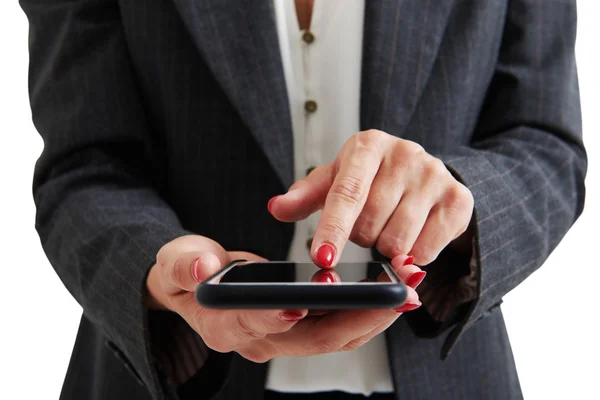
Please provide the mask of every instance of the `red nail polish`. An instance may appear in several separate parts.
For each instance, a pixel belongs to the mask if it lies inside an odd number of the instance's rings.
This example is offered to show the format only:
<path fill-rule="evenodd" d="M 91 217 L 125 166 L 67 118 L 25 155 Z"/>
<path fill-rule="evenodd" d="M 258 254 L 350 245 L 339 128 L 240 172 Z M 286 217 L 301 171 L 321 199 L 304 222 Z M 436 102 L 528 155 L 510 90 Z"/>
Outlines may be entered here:
<path fill-rule="evenodd" d="M 281 196 L 279 195 L 272 197 L 269 201 L 267 206 L 269 213 L 272 213 L 272 208 L 274 200 Z"/>
<path fill-rule="evenodd" d="M 416 289 L 422 282 L 427 274 L 426 271 L 418 271 L 409 276 L 407 280 L 406 281 L 406 285 L 414 289 Z"/>
<path fill-rule="evenodd" d="M 324 267 L 330 267 L 332 264 L 335 257 L 335 253 L 333 247 L 329 244 L 325 243 L 320 246 L 316 254 L 316 261 L 319 266 Z"/>
<path fill-rule="evenodd" d="M 403 266 L 410 265 L 414 263 L 414 256 L 412 255 L 408 255 L 403 264 Z"/>
<path fill-rule="evenodd" d="M 400 313 L 412 311 L 420 307 L 421 305 L 420 301 L 418 304 L 412 303 L 408 303 L 408 302 L 403 305 L 402 306 L 395 309 L 396 312 Z"/>
<path fill-rule="evenodd" d="M 295 311 L 285 311 L 279 314 L 279 318 L 285 322 L 295 322 L 300 320 L 304 318 L 304 316 L 302 313 Z"/>
<path fill-rule="evenodd" d="M 325 271 L 321 274 L 319 274 L 318 278 L 318 282 L 321 283 L 335 283 L 336 281 L 334 276 L 331 272 L 327 271 Z"/>
<path fill-rule="evenodd" d="M 191 267 L 191 273 L 193 278 L 196 282 L 200 282 L 199 271 L 198 272 L 200 258 L 198 258 L 194 260 Z"/>

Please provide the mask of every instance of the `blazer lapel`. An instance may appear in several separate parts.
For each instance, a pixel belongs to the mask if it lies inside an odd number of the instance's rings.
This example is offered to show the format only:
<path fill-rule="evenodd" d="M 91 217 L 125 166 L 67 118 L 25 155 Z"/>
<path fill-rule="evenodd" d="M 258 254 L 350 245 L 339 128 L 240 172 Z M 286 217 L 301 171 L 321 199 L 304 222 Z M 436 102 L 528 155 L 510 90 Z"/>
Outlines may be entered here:
<path fill-rule="evenodd" d="M 281 59 L 272 1 L 226 0 L 173 0 L 186 26 L 205 61 L 242 119 L 254 136 L 286 189 L 293 183 L 293 140 L 288 100 Z"/>
<path fill-rule="evenodd" d="M 427 81 L 436 57 L 453 1 L 418 0 L 367 0 L 365 8 L 365 16 L 361 100 L 361 130 L 378 129 L 401 137 L 410 119 Z"/>

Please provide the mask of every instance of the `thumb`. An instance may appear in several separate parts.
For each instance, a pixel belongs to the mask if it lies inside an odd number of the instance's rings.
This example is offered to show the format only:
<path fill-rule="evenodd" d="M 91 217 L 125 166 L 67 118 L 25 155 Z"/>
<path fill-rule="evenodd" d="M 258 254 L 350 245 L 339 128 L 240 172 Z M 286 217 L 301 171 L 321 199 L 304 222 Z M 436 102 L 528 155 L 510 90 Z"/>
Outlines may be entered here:
<path fill-rule="evenodd" d="M 179 290 L 191 292 L 195 290 L 197 285 L 213 275 L 232 261 L 241 259 L 251 261 L 266 261 L 266 259 L 251 253 L 240 251 L 227 252 L 224 257 L 218 257 L 213 251 L 188 251 L 190 252 L 180 253 L 178 258 L 176 259 L 172 268 L 170 283 Z"/>
<path fill-rule="evenodd" d="M 323 207 L 326 198 L 335 176 L 334 165 L 335 164 L 331 163 L 315 169 L 305 178 L 298 181 L 292 185 L 286 194 L 274 197 L 269 201 L 268 208 L 272 215 L 281 222 L 295 222 L 306 218 Z"/>
<path fill-rule="evenodd" d="M 178 258 L 174 262 L 171 267 L 167 266 L 166 277 L 168 284 L 178 291 L 185 291 L 190 292 L 194 291 L 197 285 L 219 271 L 223 266 L 218 256 L 209 251 L 195 251 L 191 252 L 180 253 Z"/>
<path fill-rule="evenodd" d="M 229 261 L 229 257 L 226 251 L 216 242 L 208 238 L 197 235 L 187 235 L 175 239 L 163 247 L 158 253 L 156 266 L 161 286 L 166 294 L 174 295 L 182 291 L 193 291 L 199 282 L 213 274 Z"/>

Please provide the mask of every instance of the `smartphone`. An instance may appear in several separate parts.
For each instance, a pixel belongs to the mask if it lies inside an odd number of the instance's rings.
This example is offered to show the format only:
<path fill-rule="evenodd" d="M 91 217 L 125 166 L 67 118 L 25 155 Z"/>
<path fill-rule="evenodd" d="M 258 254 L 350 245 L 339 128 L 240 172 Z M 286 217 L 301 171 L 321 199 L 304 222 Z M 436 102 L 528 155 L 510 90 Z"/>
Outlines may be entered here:
<path fill-rule="evenodd" d="M 389 263 L 381 262 L 351 263 L 341 263 L 331 269 L 322 269 L 311 263 L 281 262 L 253 262 L 239 260 L 233 262 L 205 281 L 198 285 L 195 293 L 198 303 L 204 307 L 222 309 L 297 309 L 326 310 L 396 308 L 402 305 L 406 299 L 407 293 L 406 287 Z M 365 271 L 364 279 L 357 280 L 357 271 Z M 367 279 L 366 271 L 370 271 L 369 275 L 377 279 Z M 298 275 L 307 278 L 298 279 Z"/>

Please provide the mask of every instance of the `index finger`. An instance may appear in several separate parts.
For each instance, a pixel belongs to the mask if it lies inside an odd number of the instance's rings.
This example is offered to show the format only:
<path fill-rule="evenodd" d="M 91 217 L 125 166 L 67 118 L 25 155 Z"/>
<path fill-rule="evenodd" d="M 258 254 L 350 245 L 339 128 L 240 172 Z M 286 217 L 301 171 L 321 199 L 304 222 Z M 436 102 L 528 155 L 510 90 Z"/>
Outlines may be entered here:
<path fill-rule="evenodd" d="M 343 150 L 335 178 L 326 198 L 323 210 L 313 241 L 311 251 L 313 262 L 321 267 L 335 266 L 352 230 L 354 225 L 366 202 L 370 188 L 380 166 L 382 156 L 377 146 L 369 140 L 364 139 L 359 133 L 355 138 L 347 143 L 349 148 Z"/>

